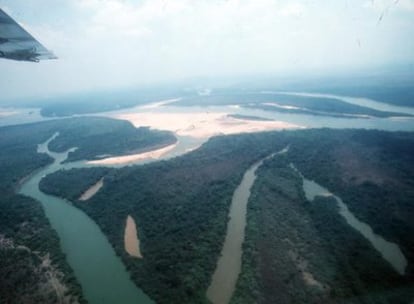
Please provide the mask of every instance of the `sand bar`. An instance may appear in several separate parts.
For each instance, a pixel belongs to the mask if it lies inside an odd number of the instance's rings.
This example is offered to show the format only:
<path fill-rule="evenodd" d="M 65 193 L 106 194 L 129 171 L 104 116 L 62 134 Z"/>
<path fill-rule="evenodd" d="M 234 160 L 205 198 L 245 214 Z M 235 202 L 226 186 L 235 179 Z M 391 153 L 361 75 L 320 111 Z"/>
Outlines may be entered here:
<path fill-rule="evenodd" d="M 134 219 L 129 215 L 128 215 L 126 223 L 125 231 L 124 236 L 124 244 L 126 252 L 130 255 L 138 258 L 142 258 L 142 255 L 140 251 L 138 235 L 137 234 L 136 225 Z"/>
<path fill-rule="evenodd" d="M 255 121 L 242 119 L 238 119 L 228 116 L 228 113 L 220 112 L 194 112 L 190 113 L 186 112 L 179 113 L 151 112 L 142 112 L 140 113 L 132 113 L 115 115 L 115 118 L 129 121 L 137 127 L 148 126 L 155 129 L 166 130 L 171 131 L 181 136 L 188 136 L 196 138 L 208 138 L 217 135 L 224 135 L 240 133 L 268 131 L 273 130 L 278 130 L 290 128 L 301 128 L 301 126 L 281 121 Z"/>
<path fill-rule="evenodd" d="M 93 196 L 102 188 L 103 184 L 103 179 L 102 177 L 99 181 L 88 189 L 80 196 L 79 200 L 84 201 L 88 200 L 89 199 Z"/>
<path fill-rule="evenodd" d="M 168 146 L 158 149 L 146 152 L 142 152 L 140 153 L 122 156 L 112 157 L 101 159 L 100 160 L 88 161 L 87 164 L 100 165 L 106 165 L 125 164 L 134 162 L 138 160 L 147 159 L 157 159 L 159 158 L 170 151 L 176 147 L 177 143 L 175 143 Z"/>

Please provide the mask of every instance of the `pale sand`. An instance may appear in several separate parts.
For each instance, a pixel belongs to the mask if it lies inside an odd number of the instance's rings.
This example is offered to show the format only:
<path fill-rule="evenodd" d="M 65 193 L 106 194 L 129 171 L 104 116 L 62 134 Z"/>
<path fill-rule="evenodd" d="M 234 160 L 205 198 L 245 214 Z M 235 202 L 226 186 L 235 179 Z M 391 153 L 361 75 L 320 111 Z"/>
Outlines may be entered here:
<path fill-rule="evenodd" d="M 3 117 L 11 116 L 19 113 L 15 111 L 1 111 L 0 109 L 0 118 Z"/>
<path fill-rule="evenodd" d="M 89 199 L 93 196 L 102 188 L 103 184 L 103 179 L 102 177 L 99 181 L 88 189 L 80 196 L 79 200 L 84 201 L 88 200 Z"/>
<path fill-rule="evenodd" d="M 145 152 L 129 155 L 115 157 L 111 157 L 103 159 L 91 161 L 88 161 L 87 164 L 100 165 L 105 165 L 124 164 L 134 162 L 138 160 L 147 159 L 157 159 L 159 158 L 170 151 L 176 147 L 177 143 L 175 143 L 168 146 L 158 149 L 146 152 Z"/>
<path fill-rule="evenodd" d="M 138 235 L 137 234 L 136 225 L 134 219 L 129 215 L 128 215 L 125 229 L 124 238 L 124 244 L 126 252 L 130 255 L 138 258 L 142 258 L 143 257 L 140 251 Z"/>
<path fill-rule="evenodd" d="M 208 138 L 217 135 L 224 135 L 241 133 L 267 131 L 291 128 L 301 128 L 301 126 L 281 121 L 257 121 L 238 119 L 232 117 L 228 117 L 228 113 L 219 112 L 217 113 L 204 112 L 182 113 L 167 113 L 145 112 L 143 113 L 135 113 L 115 115 L 115 118 L 131 121 L 136 127 L 147 126 L 156 129 L 172 131 L 181 136 L 188 136 L 196 138 Z"/>

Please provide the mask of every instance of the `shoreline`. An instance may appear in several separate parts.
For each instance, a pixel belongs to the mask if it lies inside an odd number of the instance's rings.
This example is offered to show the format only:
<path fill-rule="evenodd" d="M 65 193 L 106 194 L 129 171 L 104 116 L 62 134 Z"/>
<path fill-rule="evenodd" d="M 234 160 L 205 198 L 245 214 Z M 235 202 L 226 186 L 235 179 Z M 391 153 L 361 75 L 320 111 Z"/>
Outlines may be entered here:
<path fill-rule="evenodd" d="M 86 164 L 95 165 L 111 165 L 126 164 L 134 162 L 138 160 L 149 159 L 158 159 L 176 147 L 178 143 L 178 140 L 174 143 L 154 150 L 150 150 L 146 152 L 142 152 L 134 154 L 119 156 L 110 157 L 97 160 L 87 161 Z"/>

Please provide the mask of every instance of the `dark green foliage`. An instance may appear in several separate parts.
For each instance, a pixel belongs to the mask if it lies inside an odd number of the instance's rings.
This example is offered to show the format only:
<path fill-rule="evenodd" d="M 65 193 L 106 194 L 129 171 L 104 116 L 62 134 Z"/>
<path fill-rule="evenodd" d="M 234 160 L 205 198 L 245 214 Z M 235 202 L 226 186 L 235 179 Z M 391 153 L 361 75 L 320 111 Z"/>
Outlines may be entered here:
<path fill-rule="evenodd" d="M 399 276 L 371 245 L 355 230 L 349 226 L 338 212 L 336 200 L 332 198 L 317 197 L 313 202 L 307 202 L 304 197 L 301 184 L 301 179 L 289 166 L 291 152 L 288 157 L 270 160 L 260 168 L 248 207 L 248 223 L 244 247 L 242 272 L 232 303 L 408 303 L 414 295 L 414 288 L 412 276 Z M 307 283 L 304 278 L 306 272 L 314 278 Z"/>
<path fill-rule="evenodd" d="M 375 232 L 400 245 L 404 254 L 410 261 L 414 261 L 414 240 L 412 236 L 414 232 L 414 171 L 414 140 L 413 133 L 373 131 L 358 131 L 346 130 L 338 131 L 328 130 L 320 132 L 308 130 L 292 148 L 290 155 L 292 161 L 307 178 L 311 179 L 324 186 L 344 200 L 351 211 L 361 220 L 369 224 Z M 407 271 L 410 275 L 414 274 L 413 266 L 410 262 Z"/>
<path fill-rule="evenodd" d="M 40 181 L 39 187 L 41 191 L 58 197 L 63 197 L 71 201 L 76 201 L 88 189 L 109 173 L 115 169 L 97 167 L 93 169 L 81 168 L 83 169 L 60 170 L 52 174 L 48 175 Z"/>

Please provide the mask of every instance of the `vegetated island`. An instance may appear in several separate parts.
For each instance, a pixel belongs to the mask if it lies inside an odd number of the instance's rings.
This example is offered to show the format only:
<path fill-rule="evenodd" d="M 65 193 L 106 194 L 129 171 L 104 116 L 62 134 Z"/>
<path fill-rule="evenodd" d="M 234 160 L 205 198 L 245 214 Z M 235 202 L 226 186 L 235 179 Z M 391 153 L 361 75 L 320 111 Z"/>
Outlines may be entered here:
<path fill-rule="evenodd" d="M 146 149 L 148 145 L 157 146 L 176 140 L 171 133 L 136 129 L 130 124 L 126 122 L 103 118 L 75 118 L 50 121 L 40 123 L 5 127 L 0 128 L 0 287 L 1 301 L 12 303 L 87 303 L 82 295 L 82 290 L 65 258 L 61 250 L 58 237 L 45 215 L 41 204 L 37 201 L 16 193 L 23 182 L 35 171 L 51 163 L 52 159 L 45 154 L 37 154 L 37 145 L 44 142 L 58 131 L 60 133 L 51 149 L 61 151 L 69 147 L 80 147 L 71 159 L 94 159 L 97 154 L 122 154 L 129 153 L 131 149 Z M 103 174 L 105 169 L 100 168 L 96 171 Z"/>
<path fill-rule="evenodd" d="M 412 83 L 412 76 L 409 76 L 409 80 L 407 79 L 402 84 L 395 80 L 394 83 L 376 83 L 355 85 L 355 79 L 352 80 L 352 84 L 342 85 L 335 84 L 328 86 L 325 85 L 330 81 L 326 81 L 320 84 L 310 87 L 304 86 L 304 90 L 310 92 L 332 94 L 354 97 L 363 97 L 382 102 L 399 106 L 414 107 L 414 86 Z M 293 89 L 297 90 L 297 86 Z"/>
<path fill-rule="evenodd" d="M 258 176 L 248 205 L 246 238 L 243 248 L 243 265 L 232 303 L 273 303 L 277 301 L 307 303 L 408 303 L 414 297 L 413 272 L 414 251 L 413 232 L 414 163 L 413 159 L 414 133 L 353 130 L 314 129 L 310 130 L 271 132 L 214 137 L 198 150 L 171 160 L 103 172 L 95 175 L 88 173 L 97 169 L 78 169 L 67 172 L 58 172 L 46 178 L 41 185 L 42 191 L 72 199 L 77 207 L 83 210 L 97 222 L 123 260 L 137 285 L 159 303 L 205 303 L 207 290 L 224 240 L 230 201 L 244 173 L 253 163 L 289 145 L 289 151 L 285 156 L 266 161 L 258 171 Z M 372 227 L 375 232 L 400 247 L 408 262 L 404 275 L 398 274 L 370 243 L 360 234 L 348 225 L 338 213 L 337 206 L 332 198 L 319 197 L 311 202 L 306 201 L 300 176 L 289 166 L 292 162 L 308 179 L 313 179 L 342 198 L 354 215 Z M 138 259 L 129 256 L 124 249 L 125 217 L 132 215 L 140 232 L 140 248 L 144 258 Z M 76 201 L 80 194 L 104 176 L 105 186 L 86 203 Z"/>
<path fill-rule="evenodd" d="M 93 160 L 115 156 L 129 155 L 164 147 L 176 142 L 176 138 L 171 132 L 165 131 L 151 130 L 146 127 L 135 128 L 132 124 L 126 121 L 100 117 L 83 117 L 81 118 L 73 118 L 64 120 L 65 123 L 60 124 L 58 130 L 59 136 L 50 143 L 49 147 L 51 151 L 62 152 L 67 150 L 73 147 L 77 147 L 76 151 L 70 153 L 66 162 L 70 162 L 80 160 Z"/>
<path fill-rule="evenodd" d="M 247 108 L 258 109 L 269 111 L 275 111 L 285 113 L 290 113 L 337 117 L 352 118 L 383 117 L 403 116 L 408 117 L 413 115 L 402 113 L 398 113 L 381 111 L 358 105 L 348 103 L 336 98 L 328 98 L 293 95 L 288 95 L 280 93 L 271 93 L 267 94 L 259 93 L 235 93 L 227 92 L 226 94 L 193 97 L 189 96 L 173 103 L 175 105 L 186 106 L 237 105 Z"/>

